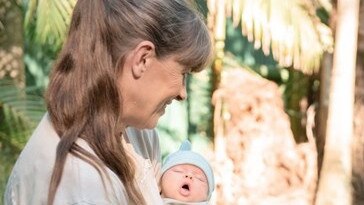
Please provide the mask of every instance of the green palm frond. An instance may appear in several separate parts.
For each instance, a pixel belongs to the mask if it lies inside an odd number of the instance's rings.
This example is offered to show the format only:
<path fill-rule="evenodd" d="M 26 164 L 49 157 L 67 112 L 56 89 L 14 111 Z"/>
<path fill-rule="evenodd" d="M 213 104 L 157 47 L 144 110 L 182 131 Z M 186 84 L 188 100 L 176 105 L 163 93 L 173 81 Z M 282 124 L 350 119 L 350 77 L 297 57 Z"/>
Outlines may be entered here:
<path fill-rule="evenodd" d="M 312 1 L 296 0 L 226 0 L 225 6 L 227 11 L 226 16 L 231 16 L 235 26 L 241 25 L 243 35 L 247 36 L 248 40 L 254 43 L 254 47 L 257 49 L 261 48 L 266 55 L 272 52 L 273 57 L 281 66 L 288 67 L 292 66 L 297 69 L 309 74 L 317 71 L 319 67 L 322 55 L 325 51 L 332 52 L 333 48 L 333 39 L 331 29 L 320 21 L 315 12 L 315 8 Z"/>
<path fill-rule="evenodd" d="M 333 3 L 332 5 L 331 0 L 311 0 L 317 9 L 318 8 L 324 8 L 327 12 L 331 13 L 331 12 L 333 8 Z"/>
<path fill-rule="evenodd" d="M 11 147 L 19 150 L 23 147 L 27 139 L 37 124 L 45 113 L 45 107 L 43 98 L 32 93 L 32 88 L 20 89 L 13 85 L 12 81 L 4 80 L 0 80 L 0 143 L 3 146 Z"/>
<path fill-rule="evenodd" d="M 27 7 L 25 17 L 25 26 L 26 30 L 34 24 L 35 24 L 35 39 L 43 43 L 48 42 L 59 46 L 63 41 L 66 35 L 72 12 L 74 7 L 77 0 L 28 0 Z"/>

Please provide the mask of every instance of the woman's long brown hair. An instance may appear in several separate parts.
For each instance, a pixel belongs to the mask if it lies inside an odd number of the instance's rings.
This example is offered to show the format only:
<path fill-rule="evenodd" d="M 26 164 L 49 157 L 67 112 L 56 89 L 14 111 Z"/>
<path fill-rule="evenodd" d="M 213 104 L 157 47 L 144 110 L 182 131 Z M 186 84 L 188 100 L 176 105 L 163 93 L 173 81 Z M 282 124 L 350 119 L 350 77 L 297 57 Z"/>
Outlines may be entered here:
<path fill-rule="evenodd" d="M 173 54 L 178 54 L 177 60 L 196 71 L 203 67 L 210 60 L 211 44 L 207 29 L 202 19 L 192 7 L 182 0 L 78 0 L 74 10 L 67 39 L 52 71 L 46 97 L 48 112 L 53 125 L 60 138 L 60 142 L 57 147 L 55 164 L 51 178 L 48 196 L 48 205 L 54 204 L 57 189 L 60 183 L 67 155 L 71 154 L 84 160 L 94 166 L 101 176 L 107 175 L 105 169 L 106 167 L 115 173 L 124 185 L 131 203 L 142 205 L 146 203 L 135 183 L 135 167 L 123 146 L 121 135 L 124 125 L 119 119 L 122 112 L 122 88 L 118 87 L 116 83 L 121 72 L 125 55 L 141 40 L 149 40 L 155 44 L 157 57 L 162 57 Z M 97 156 L 86 151 L 75 143 L 78 138 L 84 139 L 90 146 Z"/>

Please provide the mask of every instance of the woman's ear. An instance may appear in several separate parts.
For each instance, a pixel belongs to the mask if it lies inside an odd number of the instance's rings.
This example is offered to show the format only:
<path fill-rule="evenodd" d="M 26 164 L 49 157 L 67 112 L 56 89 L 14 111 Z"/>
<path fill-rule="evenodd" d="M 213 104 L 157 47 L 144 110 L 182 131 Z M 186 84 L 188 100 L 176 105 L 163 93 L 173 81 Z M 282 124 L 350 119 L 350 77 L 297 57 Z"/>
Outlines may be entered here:
<path fill-rule="evenodd" d="M 148 61 L 153 57 L 155 57 L 155 47 L 153 43 L 149 41 L 142 41 L 137 45 L 133 51 L 132 64 L 132 72 L 134 77 L 136 78 L 140 78 L 148 68 Z"/>

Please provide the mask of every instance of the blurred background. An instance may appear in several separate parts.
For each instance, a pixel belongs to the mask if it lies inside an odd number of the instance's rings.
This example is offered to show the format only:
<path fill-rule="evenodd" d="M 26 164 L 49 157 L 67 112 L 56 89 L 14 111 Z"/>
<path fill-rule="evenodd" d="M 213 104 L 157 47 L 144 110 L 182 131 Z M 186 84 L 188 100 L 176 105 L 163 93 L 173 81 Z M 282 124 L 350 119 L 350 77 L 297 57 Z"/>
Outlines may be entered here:
<path fill-rule="evenodd" d="M 364 25 L 364 4 L 357 0 L 194 0 L 206 19 L 214 44 L 214 58 L 211 66 L 199 73 L 190 75 L 187 80 L 188 99 L 183 102 L 174 102 L 168 108 L 166 114 L 159 120 L 158 128 L 163 157 L 178 149 L 182 140 L 189 139 L 193 145 L 193 149 L 208 158 L 214 169 L 216 181 L 216 189 L 213 195 L 212 204 L 223 205 L 332 205 L 364 204 Z M 48 81 L 48 74 L 66 36 L 72 10 L 77 0 L 0 0 L 0 191 L 2 199 L 8 176 L 18 155 L 40 119 L 46 111 L 43 97 Z"/>

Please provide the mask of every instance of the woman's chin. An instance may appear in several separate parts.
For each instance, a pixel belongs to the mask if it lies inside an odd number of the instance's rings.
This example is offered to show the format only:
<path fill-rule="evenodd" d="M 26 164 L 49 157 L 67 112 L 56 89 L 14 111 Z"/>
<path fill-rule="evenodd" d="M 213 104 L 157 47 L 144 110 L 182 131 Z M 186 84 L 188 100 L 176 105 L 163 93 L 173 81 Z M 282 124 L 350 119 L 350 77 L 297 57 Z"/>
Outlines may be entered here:
<path fill-rule="evenodd" d="M 160 116 L 154 116 L 154 117 L 149 119 L 149 120 L 144 123 L 143 122 L 140 126 L 136 126 L 136 128 L 141 129 L 152 129 L 156 127 L 160 118 Z"/>

